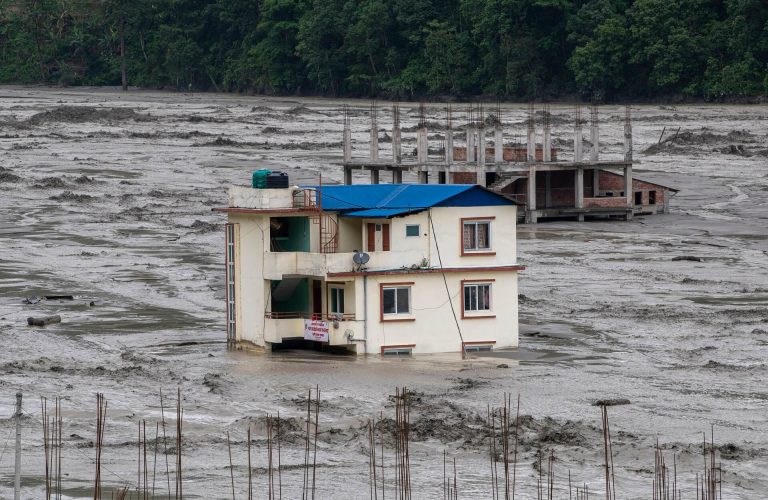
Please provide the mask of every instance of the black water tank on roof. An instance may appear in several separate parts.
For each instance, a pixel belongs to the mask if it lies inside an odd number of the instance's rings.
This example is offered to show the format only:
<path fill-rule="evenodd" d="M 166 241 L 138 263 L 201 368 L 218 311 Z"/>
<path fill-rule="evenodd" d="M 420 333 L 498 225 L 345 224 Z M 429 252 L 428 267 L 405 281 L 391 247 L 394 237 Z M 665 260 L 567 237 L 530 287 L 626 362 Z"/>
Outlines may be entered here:
<path fill-rule="evenodd" d="M 289 187 L 289 178 L 287 173 L 276 171 L 274 171 L 267 175 L 266 180 L 266 189 L 283 189 Z"/>

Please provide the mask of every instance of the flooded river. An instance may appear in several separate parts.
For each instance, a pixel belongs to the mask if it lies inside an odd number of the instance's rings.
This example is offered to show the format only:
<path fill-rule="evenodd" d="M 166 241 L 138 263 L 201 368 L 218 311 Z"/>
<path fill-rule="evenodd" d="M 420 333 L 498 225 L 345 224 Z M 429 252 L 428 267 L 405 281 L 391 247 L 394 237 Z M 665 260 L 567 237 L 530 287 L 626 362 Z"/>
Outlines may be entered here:
<path fill-rule="evenodd" d="M 439 498 L 443 493 L 443 452 L 456 461 L 460 498 L 491 498 L 486 421 L 487 408 L 502 405 L 505 393 L 520 397 L 522 418 L 516 492 L 519 498 L 536 498 L 537 452 L 555 453 L 555 489 L 559 498 L 568 495 L 568 478 L 602 497 L 604 470 L 599 398 L 628 398 L 631 404 L 609 408 L 618 498 L 650 498 L 657 439 L 671 465 L 673 453 L 684 498 L 695 498 L 696 473 L 703 472 L 702 438 L 713 430 L 723 468 L 723 499 L 765 498 L 768 480 L 768 106 L 633 106 L 635 177 L 676 187 L 670 214 L 624 221 L 547 223 L 519 226 L 519 257 L 528 268 L 520 277 L 521 348 L 463 362 L 454 355 L 419 356 L 412 359 L 359 359 L 296 351 L 271 355 L 227 350 L 224 340 L 223 217 L 210 209 L 225 205 L 228 185 L 248 183 L 251 170 L 268 167 L 288 172 L 293 182 L 340 181 L 341 105 L 350 104 L 356 156 L 367 154 L 368 102 L 105 90 L 1 87 L 0 92 L 0 291 L 0 497 L 12 495 L 15 392 L 24 392 L 23 446 L 24 498 L 43 498 L 45 473 L 40 398 L 63 398 L 62 486 L 66 497 L 92 497 L 97 391 L 109 402 L 101 473 L 106 488 L 137 485 L 137 425 L 147 420 L 148 462 L 158 497 L 174 489 L 175 445 L 169 438 L 169 479 L 160 430 L 156 470 L 153 455 L 157 421 L 174 413 L 178 387 L 184 408 L 183 472 L 185 497 L 232 498 L 227 432 L 231 442 L 236 497 L 247 497 L 246 428 L 252 424 L 256 497 L 266 498 L 266 415 L 280 413 L 282 421 L 282 489 L 286 499 L 301 497 L 307 391 L 317 385 L 321 391 L 317 453 L 317 498 L 369 498 L 368 418 L 395 418 L 391 396 L 399 385 L 413 390 L 411 463 L 414 498 Z M 600 111 L 604 158 L 622 155 L 623 107 L 605 106 Z M 572 109 L 553 105 L 554 142 L 567 158 L 572 148 Z M 524 138 L 526 105 L 504 105 L 507 139 Z M 27 327 L 26 317 L 59 314 L 63 322 L 43 328 Z M 403 104 L 403 127 L 417 124 L 417 104 Z M 394 450 L 385 447 L 385 478 L 394 480 Z M 23 301 L 30 296 L 72 295 L 74 300 Z M 428 106 L 428 120 L 440 123 L 443 109 Z M 390 111 L 382 105 L 378 125 L 389 128 Z M 414 148 L 414 134 L 404 135 L 404 151 Z"/>

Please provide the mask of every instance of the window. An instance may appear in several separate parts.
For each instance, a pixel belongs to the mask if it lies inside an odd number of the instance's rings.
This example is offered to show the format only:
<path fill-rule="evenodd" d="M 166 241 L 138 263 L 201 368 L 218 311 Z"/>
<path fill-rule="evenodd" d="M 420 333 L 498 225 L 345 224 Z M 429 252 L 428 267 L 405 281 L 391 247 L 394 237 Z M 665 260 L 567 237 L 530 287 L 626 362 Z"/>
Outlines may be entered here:
<path fill-rule="evenodd" d="M 463 285 L 464 301 L 464 312 L 486 312 L 491 310 L 491 283 L 472 283 Z"/>
<path fill-rule="evenodd" d="M 655 205 L 656 203 L 656 191 L 649 191 L 649 205 Z"/>
<path fill-rule="evenodd" d="M 399 286 L 395 287 L 382 287 L 382 311 L 383 315 L 405 315 L 410 314 L 410 298 L 411 286 Z"/>
<path fill-rule="evenodd" d="M 420 225 L 416 224 L 412 224 L 414 225 L 406 225 L 406 237 L 418 237 L 420 234 Z"/>
<path fill-rule="evenodd" d="M 475 220 L 469 221 L 465 219 L 462 221 L 463 233 L 463 244 L 462 248 L 463 252 L 476 252 L 489 251 L 491 247 L 491 220 Z"/>
<path fill-rule="evenodd" d="M 488 352 L 493 350 L 493 343 L 469 343 L 464 345 L 464 349 L 466 353 L 475 352 Z"/>
<path fill-rule="evenodd" d="M 383 356 L 411 356 L 412 354 L 413 344 L 408 346 L 383 346 L 381 350 Z"/>
<path fill-rule="evenodd" d="M 330 313 L 335 314 L 344 314 L 344 288 L 337 287 L 333 287 L 329 289 L 330 299 Z"/>

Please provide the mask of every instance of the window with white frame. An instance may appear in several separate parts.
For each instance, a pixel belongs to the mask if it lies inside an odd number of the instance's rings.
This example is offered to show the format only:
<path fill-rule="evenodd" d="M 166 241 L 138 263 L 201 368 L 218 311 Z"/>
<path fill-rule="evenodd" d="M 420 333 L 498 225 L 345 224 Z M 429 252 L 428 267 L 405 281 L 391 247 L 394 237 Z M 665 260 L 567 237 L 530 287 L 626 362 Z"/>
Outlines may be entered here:
<path fill-rule="evenodd" d="M 329 287 L 330 303 L 329 312 L 333 314 L 344 314 L 344 288 L 340 287 Z"/>
<path fill-rule="evenodd" d="M 416 237 L 420 236 L 420 225 L 418 224 L 409 224 L 405 226 L 406 233 L 406 237 Z"/>
<path fill-rule="evenodd" d="M 463 227 L 463 252 L 489 251 L 491 248 L 491 220 L 475 220 L 469 221 L 465 220 L 462 225 Z"/>
<path fill-rule="evenodd" d="M 411 312 L 411 286 L 386 286 L 382 288 L 382 315 L 409 315 Z"/>
<path fill-rule="evenodd" d="M 464 310 L 466 313 L 481 312 L 487 312 L 491 310 L 491 283 L 465 283 L 463 287 L 464 301 Z"/>

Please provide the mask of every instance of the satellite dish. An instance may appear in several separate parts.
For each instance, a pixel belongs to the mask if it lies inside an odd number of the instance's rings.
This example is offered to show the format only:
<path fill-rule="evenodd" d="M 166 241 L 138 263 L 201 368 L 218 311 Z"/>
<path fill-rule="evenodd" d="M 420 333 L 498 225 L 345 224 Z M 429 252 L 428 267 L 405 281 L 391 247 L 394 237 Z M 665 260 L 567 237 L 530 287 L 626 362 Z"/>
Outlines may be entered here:
<path fill-rule="evenodd" d="M 364 265 L 368 262 L 370 258 L 369 254 L 362 252 L 356 252 L 353 256 L 353 262 L 358 265 Z"/>

